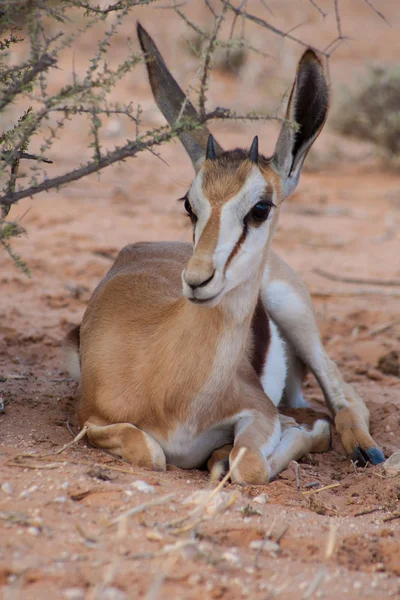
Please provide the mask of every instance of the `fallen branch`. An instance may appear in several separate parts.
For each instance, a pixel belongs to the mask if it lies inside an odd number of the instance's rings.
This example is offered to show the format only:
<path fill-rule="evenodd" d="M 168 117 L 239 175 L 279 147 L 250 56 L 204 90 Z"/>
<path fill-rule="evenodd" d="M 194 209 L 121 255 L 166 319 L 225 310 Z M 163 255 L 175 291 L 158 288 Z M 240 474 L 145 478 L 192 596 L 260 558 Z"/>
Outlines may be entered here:
<path fill-rule="evenodd" d="M 358 517 L 375 513 L 384 509 L 383 507 L 375 507 L 375 508 L 364 510 L 353 515 L 354 517 Z"/>
<path fill-rule="evenodd" d="M 359 278 L 355 277 L 343 276 L 331 273 L 319 268 L 315 268 L 312 272 L 331 281 L 335 281 L 347 283 L 362 284 L 369 285 L 386 286 L 391 287 L 400 286 L 400 280 L 383 280 L 371 278 Z"/>
<path fill-rule="evenodd" d="M 109 522 L 108 526 L 111 526 L 117 524 L 122 520 L 128 517 L 139 513 L 144 511 L 149 508 L 163 504 L 174 498 L 175 494 L 171 493 L 154 499 L 146 503 L 141 504 L 126 511 L 120 515 L 119 515 Z"/>
<path fill-rule="evenodd" d="M 302 492 L 303 495 L 315 494 L 332 488 L 339 487 L 340 485 L 340 483 L 335 483 L 316 489 L 314 489 Z"/>
<path fill-rule="evenodd" d="M 311 296 L 318 297 L 328 297 L 341 296 L 345 297 L 364 296 L 369 296 L 394 297 L 400 297 L 400 291 L 390 290 L 370 290 L 366 289 L 346 290 L 339 289 L 337 290 L 311 291 Z"/>

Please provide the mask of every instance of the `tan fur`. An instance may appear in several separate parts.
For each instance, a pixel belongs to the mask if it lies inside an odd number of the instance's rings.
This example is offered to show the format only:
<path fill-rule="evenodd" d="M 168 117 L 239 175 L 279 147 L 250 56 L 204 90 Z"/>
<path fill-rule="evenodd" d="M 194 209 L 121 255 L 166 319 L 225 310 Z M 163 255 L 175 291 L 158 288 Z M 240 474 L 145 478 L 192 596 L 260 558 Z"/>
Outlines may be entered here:
<path fill-rule="evenodd" d="M 201 466 L 216 449 L 233 445 L 228 458 L 231 464 L 241 448 L 247 449 L 244 458 L 232 473 L 232 481 L 242 484 L 264 484 L 286 467 L 289 461 L 314 448 L 326 448 L 330 426 L 319 420 L 310 432 L 284 420 L 265 393 L 252 361 L 257 347 L 268 353 L 269 338 L 257 345 L 257 331 L 252 331 L 253 318 L 260 295 L 264 310 L 258 312 L 267 319 L 268 304 L 279 313 L 279 302 L 268 296 L 268 280 L 285 273 L 285 266 L 268 250 L 278 221 L 280 203 L 295 189 L 306 153 L 323 126 L 329 94 L 322 68 L 311 49 L 301 59 L 287 111 L 287 118 L 299 116 L 305 128 L 298 135 L 284 122 L 274 157 L 270 160 L 238 150 L 226 153 L 208 137 L 208 130 L 181 134 L 180 138 L 191 158 L 198 175 L 188 197 L 198 185 L 196 199 L 199 222 L 194 249 L 186 243 L 134 244 L 123 249 L 107 275 L 94 292 L 80 327 L 80 355 L 81 377 L 78 414 L 81 425 L 87 425 L 89 441 L 136 465 L 163 470 L 169 457 L 178 466 Z M 151 37 L 139 26 L 140 43 L 146 55 L 150 81 L 156 101 L 171 124 L 179 116 L 184 94 L 170 74 Z M 252 217 L 253 205 L 248 201 L 254 196 L 254 203 L 262 201 L 264 181 L 266 190 L 276 204 L 269 224 L 261 230 L 258 215 Z M 248 243 L 241 263 L 237 258 L 244 244 L 249 214 L 251 223 L 254 246 Z M 223 207 L 233 197 L 236 202 L 227 207 L 235 237 L 231 240 L 230 220 L 221 219 Z M 312 310 L 305 301 L 305 317 L 314 326 Z M 188 102 L 184 114 L 196 118 L 195 108 Z M 295 338 L 302 328 L 295 324 L 286 336 Z M 331 381 L 322 368 L 321 378 L 327 386 Z M 253 187 L 241 196 L 240 192 L 247 182 Z M 215 254 L 222 230 L 221 252 Z M 349 423 L 350 415 L 345 415 L 343 428 Z M 223 254 L 231 242 L 230 256 Z M 243 213 L 229 212 L 237 210 L 238 201 Z M 344 400 L 341 408 L 347 409 L 349 404 Z M 293 286 L 301 290 L 295 278 Z M 333 403 L 338 413 L 339 401 Z"/>
<path fill-rule="evenodd" d="M 253 166 L 249 160 L 244 161 L 238 165 L 230 163 L 228 158 L 225 162 L 208 160 L 204 162 L 202 184 L 203 192 L 209 201 L 212 207 L 222 207 L 226 202 L 239 193 L 250 173 Z"/>

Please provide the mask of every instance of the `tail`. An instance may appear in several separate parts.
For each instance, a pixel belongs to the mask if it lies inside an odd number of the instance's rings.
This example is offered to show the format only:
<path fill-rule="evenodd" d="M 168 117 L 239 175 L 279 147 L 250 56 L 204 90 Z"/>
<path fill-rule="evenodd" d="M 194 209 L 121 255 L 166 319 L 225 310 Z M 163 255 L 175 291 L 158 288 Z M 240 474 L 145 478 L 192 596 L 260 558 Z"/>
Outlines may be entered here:
<path fill-rule="evenodd" d="M 72 328 L 67 335 L 64 341 L 64 354 L 66 365 L 71 377 L 78 382 L 80 379 L 80 362 L 79 357 L 80 335 L 80 325 Z"/>

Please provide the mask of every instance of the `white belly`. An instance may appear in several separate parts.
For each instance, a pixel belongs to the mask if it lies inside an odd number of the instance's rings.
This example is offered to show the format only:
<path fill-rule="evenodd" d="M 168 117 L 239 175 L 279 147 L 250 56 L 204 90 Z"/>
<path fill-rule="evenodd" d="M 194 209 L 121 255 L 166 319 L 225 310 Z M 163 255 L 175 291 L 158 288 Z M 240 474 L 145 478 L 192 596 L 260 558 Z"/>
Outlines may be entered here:
<path fill-rule="evenodd" d="M 276 407 L 278 406 L 284 391 L 287 374 L 287 362 L 285 349 L 285 345 L 280 335 L 276 324 L 269 318 L 270 330 L 270 343 L 264 366 L 263 373 L 261 377 L 261 383 L 264 390 Z"/>
<path fill-rule="evenodd" d="M 199 434 L 197 433 L 196 428 L 188 424 L 180 424 L 175 431 L 170 433 L 168 440 L 160 438 L 156 438 L 163 449 L 165 454 L 167 463 L 172 464 L 184 469 L 198 468 L 203 465 L 210 457 L 213 451 L 227 444 L 233 444 L 234 436 L 234 426 L 239 417 L 235 415 L 235 418 L 218 423 L 213 427 Z"/>

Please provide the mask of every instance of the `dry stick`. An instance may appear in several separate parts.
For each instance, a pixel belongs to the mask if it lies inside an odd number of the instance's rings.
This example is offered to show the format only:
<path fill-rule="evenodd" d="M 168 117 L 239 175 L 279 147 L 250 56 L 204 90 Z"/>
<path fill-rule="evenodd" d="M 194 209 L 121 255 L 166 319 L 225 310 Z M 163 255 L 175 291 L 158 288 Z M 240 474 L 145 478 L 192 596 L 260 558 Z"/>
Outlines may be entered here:
<path fill-rule="evenodd" d="M 356 513 L 352 516 L 357 517 L 358 517 L 371 514 L 382 510 L 385 508 L 383 507 L 374 507 L 376 508 L 369 509 Z"/>
<path fill-rule="evenodd" d="M 215 22 L 215 28 L 210 40 L 204 56 L 202 75 L 200 83 L 199 100 L 199 110 L 201 118 L 205 118 L 206 113 L 205 106 L 207 89 L 211 66 L 211 62 L 215 49 L 217 37 L 224 19 L 225 14 L 228 9 L 225 5 L 222 11 Z"/>
<path fill-rule="evenodd" d="M 311 296 L 320 297 L 324 298 L 327 297 L 343 297 L 366 296 L 396 297 L 400 297 L 400 291 L 394 290 L 375 290 L 363 289 L 349 290 L 339 289 L 337 290 L 311 291 Z"/>
<path fill-rule="evenodd" d="M 294 467 L 296 479 L 296 484 L 297 490 L 300 490 L 301 488 L 301 479 L 300 466 L 297 461 L 292 461 Z"/>
<path fill-rule="evenodd" d="M 35 463 L 13 462 L 23 459 L 36 458 L 39 460 L 46 460 L 49 455 L 21 454 L 14 457 L 14 459 L 7 462 L 7 466 L 15 466 L 23 468 L 38 469 L 50 469 L 57 468 L 60 466 L 64 466 L 68 464 L 83 465 L 91 467 L 99 467 L 114 471 L 132 475 L 143 475 L 143 471 L 135 471 L 131 469 L 127 469 L 120 467 L 112 466 L 107 463 L 104 464 L 85 460 L 79 460 L 67 458 L 68 459 L 62 459 L 54 458 L 52 463 L 48 465 L 42 465 Z"/>
<path fill-rule="evenodd" d="M 86 434 L 89 428 L 88 426 L 84 426 L 81 430 L 72 441 L 66 444 L 55 452 L 53 453 L 44 454 L 41 456 L 55 456 L 60 454 L 66 450 L 67 449 L 79 442 Z"/>
<path fill-rule="evenodd" d="M 391 328 L 399 322 L 398 320 L 394 320 L 389 322 L 375 327 L 370 329 L 366 334 L 359 336 L 359 339 L 362 340 L 367 339 L 374 336 L 384 332 Z"/>
<path fill-rule="evenodd" d="M 339 487 L 340 485 L 340 483 L 334 483 L 314 490 L 304 491 L 301 493 L 304 495 L 315 494 L 332 488 Z"/>
<path fill-rule="evenodd" d="M 383 522 L 389 522 L 398 519 L 400 519 L 400 513 L 398 514 L 394 514 L 391 516 L 384 519 L 383 518 Z"/>
<path fill-rule="evenodd" d="M 242 16 L 248 20 L 256 23 L 256 24 L 269 30 L 280 37 L 289 39 L 295 42 L 304 47 L 308 48 L 308 44 L 297 38 L 275 27 L 264 20 L 258 17 L 236 8 L 232 4 L 226 0 L 222 0 L 223 3 L 238 16 Z"/>
<path fill-rule="evenodd" d="M 370 0 L 364 0 L 369 7 L 383 20 L 384 20 L 389 27 L 393 27 L 392 26 L 390 23 L 382 13 L 377 9 L 373 6 Z"/>
<path fill-rule="evenodd" d="M 319 268 L 314 268 L 312 272 L 320 276 L 330 280 L 339 282 L 360 284 L 393 287 L 400 286 L 400 280 L 384 280 L 371 278 L 355 278 L 347 276 L 343 276 L 331 273 Z"/>
<path fill-rule="evenodd" d="M 109 522 L 108 526 L 111 526 L 115 524 L 118 524 L 121 520 L 133 515 L 144 511 L 149 508 L 163 504 L 167 502 L 172 499 L 176 495 L 173 493 L 168 494 L 139 505 L 126 511 L 120 515 L 119 515 Z"/>
<path fill-rule="evenodd" d="M 275 525 L 276 519 L 276 517 L 274 517 L 268 531 L 267 531 L 263 540 L 255 555 L 254 564 L 254 569 L 258 570 L 259 568 L 258 562 L 264 548 L 266 541 L 267 541 L 271 538 L 273 530 Z M 284 534 L 286 531 L 285 529 Z"/>
<path fill-rule="evenodd" d="M 309 1 L 324 18 L 329 14 L 327 13 L 326 13 L 318 6 L 314 0 L 309 0 Z"/>
<path fill-rule="evenodd" d="M 308 600 L 311 598 L 318 588 L 327 574 L 327 570 L 325 566 L 322 566 L 317 572 L 315 577 L 314 579 L 310 584 L 303 597 L 303 600 Z"/>
<path fill-rule="evenodd" d="M 334 550 L 335 546 L 338 527 L 338 525 L 333 523 L 331 520 L 329 531 L 326 549 L 325 552 L 325 559 L 328 560 L 332 557 Z"/>
<path fill-rule="evenodd" d="M 230 478 L 233 471 L 240 463 L 243 457 L 246 452 L 246 448 L 242 447 L 239 451 L 238 454 L 232 463 L 227 473 L 219 483 L 204 501 L 197 507 L 187 515 L 179 519 L 169 522 L 164 525 L 167 527 L 173 527 L 179 525 L 188 519 L 197 517 L 204 509 Z"/>
<path fill-rule="evenodd" d="M 343 39 L 343 35 L 341 26 L 340 15 L 338 5 L 338 0 L 334 0 L 335 15 L 337 27 L 338 37 L 339 40 Z"/>
<path fill-rule="evenodd" d="M 167 576 L 172 570 L 176 564 L 179 556 L 175 555 L 168 558 L 157 573 L 144 599 L 145 600 L 156 600 L 159 596 L 161 588 Z"/>

